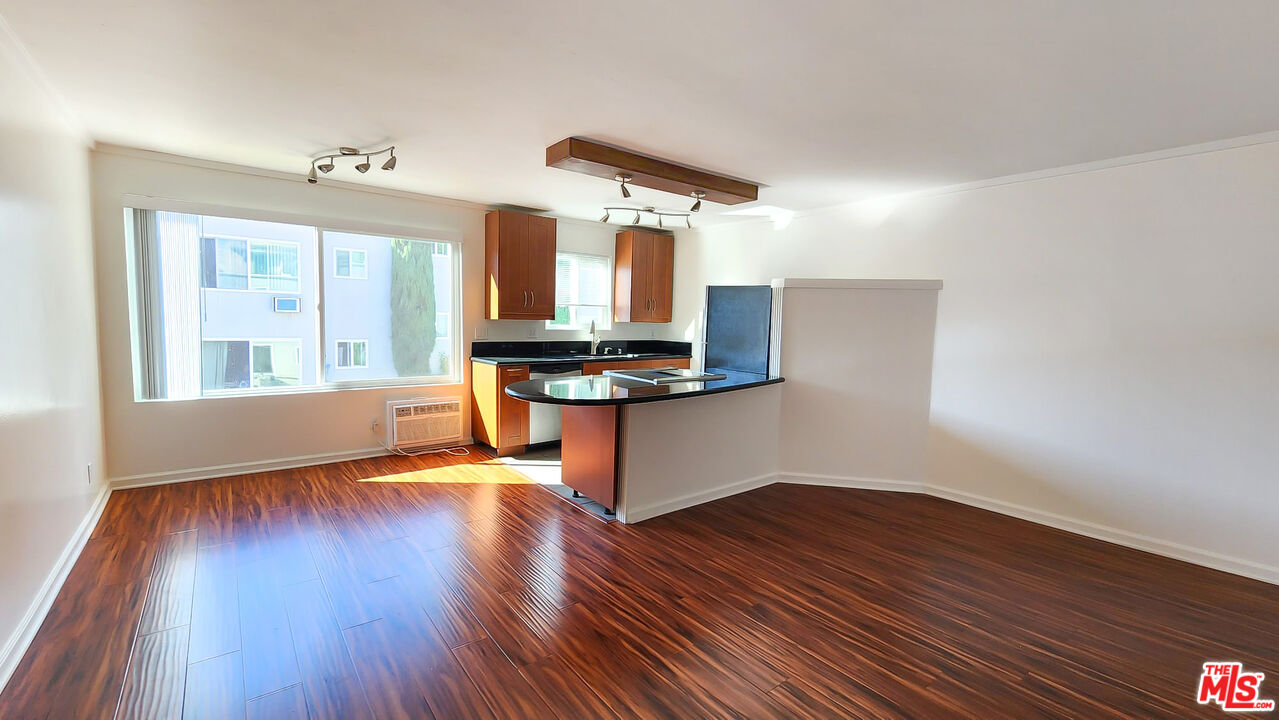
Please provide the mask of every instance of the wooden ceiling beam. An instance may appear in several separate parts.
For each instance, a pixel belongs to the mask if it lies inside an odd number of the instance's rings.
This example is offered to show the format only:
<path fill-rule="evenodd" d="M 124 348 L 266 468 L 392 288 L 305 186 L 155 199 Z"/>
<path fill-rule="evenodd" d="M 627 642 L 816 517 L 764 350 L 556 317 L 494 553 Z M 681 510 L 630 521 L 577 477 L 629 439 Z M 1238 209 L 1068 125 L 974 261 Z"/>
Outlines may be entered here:
<path fill-rule="evenodd" d="M 611 180 L 619 174 L 631 175 L 628 184 L 657 190 L 691 198 L 694 191 L 704 192 L 706 201 L 729 205 L 758 200 L 758 185 L 688 167 L 580 138 L 567 138 L 546 148 L 546 165 Z"/>

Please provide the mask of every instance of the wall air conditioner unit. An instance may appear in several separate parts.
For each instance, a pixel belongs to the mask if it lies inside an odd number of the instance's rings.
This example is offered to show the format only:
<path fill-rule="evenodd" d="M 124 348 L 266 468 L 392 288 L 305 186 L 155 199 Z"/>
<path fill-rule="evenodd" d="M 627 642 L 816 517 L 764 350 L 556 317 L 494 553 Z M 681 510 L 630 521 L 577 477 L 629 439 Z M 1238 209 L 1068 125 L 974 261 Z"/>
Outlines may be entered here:
<path fill-rule="evenodd" d="M 404 451 L 419 450 L 433 446 L 446 447 L 460 444 L 462 440 L 462 424 L 461 403 L 458 399 L 440 400 L 413 399 L 387 402 L 387 448 L 393 451 Z"/>

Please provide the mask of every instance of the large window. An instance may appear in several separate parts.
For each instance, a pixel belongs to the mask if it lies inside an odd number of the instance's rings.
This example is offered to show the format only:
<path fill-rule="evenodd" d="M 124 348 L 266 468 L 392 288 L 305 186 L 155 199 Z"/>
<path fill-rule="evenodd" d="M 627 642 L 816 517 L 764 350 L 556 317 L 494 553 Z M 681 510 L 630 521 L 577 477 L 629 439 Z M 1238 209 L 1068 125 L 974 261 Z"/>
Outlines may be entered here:
<path fill-rule="evenodd" d="M 611 301 L 612 287 L 611 263 L 609 257 L 577 253 L 556 253 L 556 295 L 555 318 L 546 322 L 546 326 L 551 329 L 587 329 L 594 320 L 597 329 L 607 329 L 611 327 Z"/>
<path fill-rule="evenodd" d="M 307 225 L 138 209 L 126 213 L 133 258 L 138 396 L 145 399 L 177 399 L 251 392 L 294 391 L 327 386 L 356 386 L 454 382 L 455 348 L 457 253 L 453 243 L 329 230 Z"/>

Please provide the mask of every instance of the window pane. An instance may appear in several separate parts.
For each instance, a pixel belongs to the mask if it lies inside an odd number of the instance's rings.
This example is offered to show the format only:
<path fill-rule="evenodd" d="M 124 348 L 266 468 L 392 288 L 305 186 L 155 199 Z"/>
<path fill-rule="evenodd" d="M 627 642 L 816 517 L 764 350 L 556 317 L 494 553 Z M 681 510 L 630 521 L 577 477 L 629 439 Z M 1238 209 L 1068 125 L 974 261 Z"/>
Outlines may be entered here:
<path fill-rule="evenodd" d="M 336 260 L 335 275 L 338 277 L 350 277 L 351 273 L 350 251 L 338 249 L 335 254 Z"/>
<path fill-rule="evenodd" d="M 316 385 L 318 318 L 314 286 L 315 228 L 308 226 L 169 212 L 133 211 L 155 219 L 150 231 L 136 241 L 146 244 L 148 269 L 138 275 L 145 285 L 138 290 L 139 297 L 147 296 L 149 338 L 142 370 L 148 374 L 149 397 L 176 399 L 284 385 Z M 277 312 L 270 291 L 287 292 L 298 301 L 299 312 Z M 258 268 L 279 274 L 258 279 Z M 244 292 L 256 288 L 268 292 Z"/>
<path fill-rule="evenodd" d="M 300 341 L 292 340 L 253 342 L 251 353 L 252 387 L 260 387 L 296 386 L 300 384 Z"/>
<path fill-rule="evenodd" d="M 360 283 L 343 282 L 327 283 L 324 289 L 324 335 L 329 338 L 360 338 L 343 351 L 343 343 L 330 344 L 336 355 L 325 360 L 325 379 L 331 381 L 375 380 L 451 375 L 453 368 L 452 322 L 456 315 L 452 307 L 455 252 L 452 244 L 323 230 L 322 241 L 327 253 L 335 253 L 336 248 L 347 249 L 351 276 L 368 280 Z"/>
<path fill-rule="evenodd" d="M 576 253 L 556 253 L 556 310 L 554 319 L 547 321 L 547 327 L 553 329 L 587 329 L 594 320 L 597 330 L 610 328 L 612 285 L 611 259 L 607 257 Z"/>

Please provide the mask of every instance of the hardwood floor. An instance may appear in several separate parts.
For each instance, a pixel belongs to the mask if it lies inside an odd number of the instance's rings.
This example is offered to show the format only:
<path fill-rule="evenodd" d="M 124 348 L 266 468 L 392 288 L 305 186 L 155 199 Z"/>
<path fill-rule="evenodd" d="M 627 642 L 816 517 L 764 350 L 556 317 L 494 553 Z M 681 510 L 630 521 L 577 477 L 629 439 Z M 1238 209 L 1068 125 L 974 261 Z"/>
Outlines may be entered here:
<path fill-rule="evenodd" d="M 1266 672 L 1261 697 L 1279 697 L 1279 588 L 923 496 L 778 484 L 634 526 L 600 523 L 474 448 L 471 456 L 394 457 L 116 492 L 37 636 L 0 699 L 2 718 L 254 718 L 1021 717 L 1221 717 L 1221 710 L 1193 702 L 1200 665 L 1207 660 L 1241 660 L 1247 670 Z"/>

